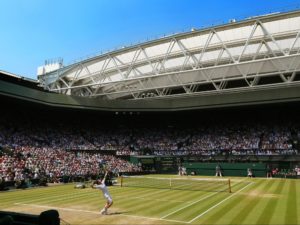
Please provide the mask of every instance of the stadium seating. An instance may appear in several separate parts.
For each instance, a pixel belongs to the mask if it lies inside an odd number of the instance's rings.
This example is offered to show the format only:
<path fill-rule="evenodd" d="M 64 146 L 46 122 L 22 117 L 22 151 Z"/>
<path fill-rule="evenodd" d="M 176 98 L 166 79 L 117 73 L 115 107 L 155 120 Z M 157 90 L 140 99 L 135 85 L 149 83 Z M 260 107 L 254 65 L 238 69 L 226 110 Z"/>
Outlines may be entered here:
<path fill-rule="evenodd" d="M 59 215 L 58 211 L 54 210 L 48 210 L 43 212 L 39 215 L 34 215 L 30 214 L 20 213 L 5 211 L 0 211 L 0 225 L 59 225 L 60 223 Z"/>
<path fill-rule="evenodd" d="M 227 121 L 211 120 L 195 124 L 178 123 L 178 125 L 169 126 L 156 122 L 152 124 L 139 125 L 136 121 L 131 124 L 127 122 L 126 126 L 110 125 L 111 119 L 101 126 L 93 121 L 94 116 L 82 123 L 71 123 L 64 121 L 65 117 L 55 122 L 44 119 L 43 115 L 38 115 L 34 113 L 32 117 L 27 115 L 21 116 L 16 115 L 12 110 L 8 110 L 0 119 L 0 162 L 1 166 L 0 173 L 1 183 L 0 188 L 4 190 L 8 186 L 15 185 L 16 188 L 25 188 L 40 185 L 44 185 L 48 182 L 79 182 L 92 176 L 96 176 L 102 170 L 110 170 L 116 173 L 133 173 L 142 171 L 141 166 L 128 163 L 129 156 L 145 155 L 166 156 L 200 156 L 205 160 L 216 159 L 220 156 L 229 161 L 235 161 L 240 156 L 249 156 L 248 160 L 263 157 L 267 159 L 271 156 L 289 156 L 298 154 L 298 145 L 300 137 L 299 122 L 290 120 L 272 122 L 272 119 L 253 121 L 232 118 Z M 46 113 L 45 119 L 51 114 Z"/>

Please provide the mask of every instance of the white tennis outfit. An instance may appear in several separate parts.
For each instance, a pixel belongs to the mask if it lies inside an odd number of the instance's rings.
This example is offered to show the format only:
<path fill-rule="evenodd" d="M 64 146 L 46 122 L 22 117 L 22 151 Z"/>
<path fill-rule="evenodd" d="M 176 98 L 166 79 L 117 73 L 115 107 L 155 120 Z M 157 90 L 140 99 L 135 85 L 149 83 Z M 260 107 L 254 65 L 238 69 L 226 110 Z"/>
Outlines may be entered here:
<path fill-rule="evenodd" d="M 110 203 L 113 201 L 111 196 L 105 184 L 103 183 L 104 184 L 96 185 L 95 184 L 95 188 L 101 190 L 105 199 L 108 199 L 106 200 Z"/>

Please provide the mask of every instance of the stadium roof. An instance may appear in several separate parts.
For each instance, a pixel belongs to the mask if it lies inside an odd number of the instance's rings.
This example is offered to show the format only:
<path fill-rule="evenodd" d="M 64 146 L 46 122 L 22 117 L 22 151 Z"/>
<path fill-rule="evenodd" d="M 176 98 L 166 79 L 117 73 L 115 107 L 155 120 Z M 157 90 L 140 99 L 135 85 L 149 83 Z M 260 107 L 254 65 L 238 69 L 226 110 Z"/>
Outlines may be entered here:
<path fill-rule="evenodd" d="M 300 94 L 299 87 L 295 86 L 284 86 L 273 89 L 261 89 L 252 91 L 236 93 L 225 93 L 221 95 L 209 95 L 205 96 L 201 95 L 184 96 L 180 98 L 161 98 L 139 99 L 134 101 L 124 100 L 106 100 L 54 93 L 46 91 L 36 85 L 38 82 L 24 79 L 18 76 L 12 76 L 0 71 L 0 98 L 4 108 L 10 107 L 12 105 L 19 108 L 36 106 L 42 109 L 69 109 L 96 110 L 105 113 L 113 112 L 117 115 L 133 115 L 135 112 L 137 116 L 141 112 L 180 112 L 184 111 L 208 109 L 235 107 L 241 108 L 243 106 L 257 106 L 261 105 L 265 108 L 268 105 L 276 105 L 283 108 L 289 104 L 293 107 L 299 107 L 300 101 Z M 298 74 L 296 78 L 300 79 Z"/>
<path fill-rule="evenodd" d="M 133 100 L 155 98 L 172 98 L 180 96 L 213 95 L 231 92 L 246 92 L 252 90 L 271 89 L 289 86 L 299 86 L 300 58 L 300 10 L 286 13 L 278 13 L 249 18 L 245 20 L 237 22 L 233 20 L 229 24 L 198 30 L 194 29 L 190 32 L 178 34 L 124 48 L 93 57 L 64 67 L 61 61 L 51 62 L 39 68 L 38 77 L 40 83 L 46 90 L 69 95 L 101 98 L 102 99 L 128 99 Z"/>

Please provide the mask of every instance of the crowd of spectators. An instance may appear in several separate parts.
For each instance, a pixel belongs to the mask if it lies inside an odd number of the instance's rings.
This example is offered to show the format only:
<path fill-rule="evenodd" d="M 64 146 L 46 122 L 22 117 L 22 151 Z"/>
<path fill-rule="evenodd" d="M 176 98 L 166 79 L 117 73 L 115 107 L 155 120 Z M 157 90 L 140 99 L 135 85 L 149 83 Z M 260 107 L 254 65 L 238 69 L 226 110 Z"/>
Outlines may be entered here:
<path fill-rule="evenodd" d="M 134 172 L 141 171 L 140 167 L 132 164 L 127 161 L 112 155 L 106 155 L 98 153 L 80 152 L 72 152 L 57 148 L 44 147 L 44 148 L 24 146 L 22 147 L 19 146 L 10 151 L 3 153 L 0 157 L 0 178 L 2 177 L 6 181 L 19 181 L 27 179 L 38 179 L 45 177 L 51 182 L 59 182 L 64 177 L 83 177 L 87 175 L 93 176 L 98 175 L 101 170 L 105 167 L 105 170 L 111 171 L 115 173 L 130 172 Z"/>
<path fill-rule="evenodd" d="M 161 127 L 151 128 L 105 127 L 72 125 L 64 123 L 52 125 L 51 123 L 31 120 L 19 121 L 0 119 L 0 149 L 8 149 L 10 153 L 1 153 L 0 158 L 0 175 L 6 180 L 24 179 L 28 176 L 33 177 L 38 177 L 42 174 L 50 178 L 60 177 L 66 175 L 70 176 L 74 175 L 93 174 L 98 173 L 102 162 L 106 162 L 108 168 L 123 172 L 133 172 L 140 171 L 140 168 L 117 156 L 140 155 L 199 155 L 210 156 L 222 154 L 233 155 L 289 155 L 298 154 L 295 144 L 300 138 L 300 131 L 295 127 L 285 124 L 263 124 L 235 123 L 213 124 L 194 127 Z M 103 154 L 104 150 L 113 152 L 114 154 Z"/>
<path fill-rule="evenodd" d="M 275 126 L 245 124 L 241 125 L 235 124 L 225 125 L 212 125 L 208 127 L 186 128 L 149 129 L 144 129 L 136 130 L 130 146 L 126 146 L 126 154 L 142 154 L 167 155 L 253 155 L 289 155 L 298 154 L 298 151 L 293 144 L 299 140 L 300 136 L 300 132 L 293 131 L 285 126 Z M 118 150 L 116 154 L 124 154 L 124 151 Z"/>
<path fill-rule="evenodd" d="M 222 152 L 228 152 L 233 155 L 254 154 L 258 155 L 287 154 L 293 154 L 297 153 L 293 143 L 300 140 L 300 131 L 285 124 L 280 125 L 242 124 L 213 124 L 209 126 L 203 126 L 191 128 L 172 127 L 164 128 L 117 128 L 113 127 L 109 128 L 104 128 L 92 127 L 86 128 L 78 126 L 66 126 L 66 124 L 55 126 L 40 124 L 12 124 L 8 122 L 5 127 L 0 120 L 0 146 L 6 146 L 14 148 L 26 146 L 42 148 L 47 148 L 69 150 L 110 150 L 114 151 L 119 155 L 123 155 L 160 154 L 183 155 L 191 154 L 200 155 L 213 155 Z"/>

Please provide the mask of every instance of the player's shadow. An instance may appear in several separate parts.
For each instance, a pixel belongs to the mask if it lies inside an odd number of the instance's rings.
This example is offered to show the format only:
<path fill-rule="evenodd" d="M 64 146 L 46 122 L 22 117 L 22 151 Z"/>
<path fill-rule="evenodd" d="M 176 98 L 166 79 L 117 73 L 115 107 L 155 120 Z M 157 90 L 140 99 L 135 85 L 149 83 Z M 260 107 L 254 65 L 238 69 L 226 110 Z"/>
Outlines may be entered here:
<path fill-rule="evenodd" d="M 110 215 L 119 215 L 128 213 L 128 211 L 120 211 L 118 212 L 114 212 L 107 214 Z"/>

